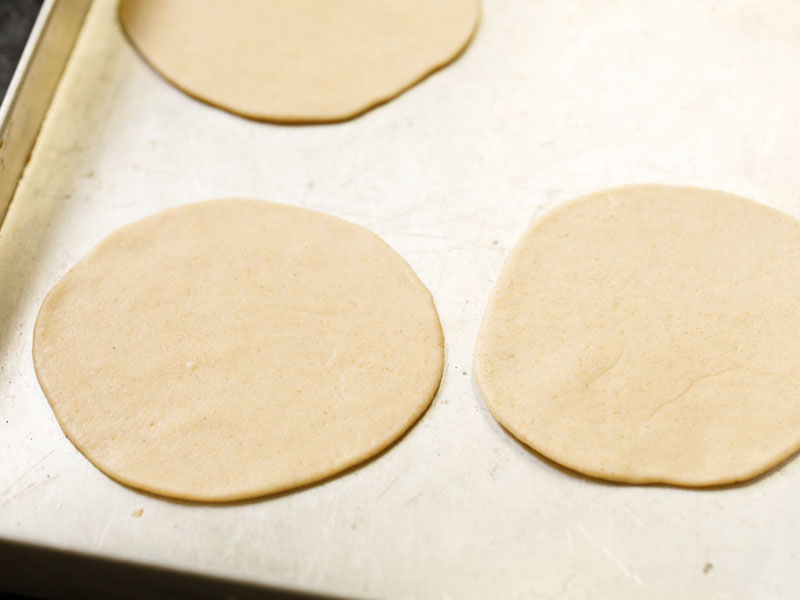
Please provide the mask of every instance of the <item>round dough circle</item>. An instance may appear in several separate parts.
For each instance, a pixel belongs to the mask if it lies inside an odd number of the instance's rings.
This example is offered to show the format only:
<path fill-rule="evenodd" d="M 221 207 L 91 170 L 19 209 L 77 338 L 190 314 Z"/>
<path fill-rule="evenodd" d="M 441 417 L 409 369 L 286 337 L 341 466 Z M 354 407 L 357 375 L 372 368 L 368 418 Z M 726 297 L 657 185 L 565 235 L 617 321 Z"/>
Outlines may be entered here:
<path fill-rule="evenodd" d="M 320 480 L 373 456 L 399 438 L 428 407 L 438 387 L 443 368 L 443 334 L 431 295 L 404 260 L 367 229 L 314 211 L 254 200 L 213 200 L 167 210 L 113 232 L 59 281 L 45 298 L 35 326 L 33 356 L 38 379 L 66 435 L 97 467 L 120 482 L 155 493 L 190 500 L 229 501 L 282 491 Z"/>
<path fill-rule="evenodd" d="M 705 486 L 747 480 L 770 469 L 800 449 L 800 221 L 737 196 L 703 189 L 649 185 L 624 187 L 586 196 L 554 210 L 530 227 L 509 256 L 491 296 L 474 352 L 476 380 L 487 404 L 498 421 L 516 437 L 550 459 L 590 476 L 625 482 Z"/>
<path fill-rule="evenodd" d="M 170 82 L 198 99 L 250 118 L 286 123 L 331 122 L 352 118 L 394 97 L 454 59 L 465 49 L 479 23 L 479 0 L 249 0 L 121 0 L 120 21 L 129 38 L 149 63 Z"/>

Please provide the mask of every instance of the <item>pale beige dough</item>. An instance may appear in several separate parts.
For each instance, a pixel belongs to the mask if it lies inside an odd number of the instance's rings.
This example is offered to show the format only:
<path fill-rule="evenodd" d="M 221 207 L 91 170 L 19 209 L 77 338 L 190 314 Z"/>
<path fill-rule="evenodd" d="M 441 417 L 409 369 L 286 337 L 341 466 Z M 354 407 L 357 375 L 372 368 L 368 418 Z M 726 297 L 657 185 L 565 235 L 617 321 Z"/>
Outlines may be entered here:
<path fill-rule="evenodd" d="M 113 232 L 59 281 L 45 298 L 35 326 L 33 355 L 37 376 L 63 430 L 88 459 L 113 478 L 143 490 L 188 500 L 227 501 L 282 491 L 323 479 L 377 454 L 402 435 L 427 408 L 437 389 L 443 370 L 443 332 L 430 294 L 403 259 L 367 229 L 314 211 L 253 200 L 206 201 L 165 211 Z"/>
<path fill-rule="evenodd" d="M 145 58 L 169 81 L 197 98 L 239 114 L 256 119 L 293 123 L 346 120 L 390 99 L 439 68 L 454 60 L 468 44 L 479 21 L 479 0 L 121 0 L 120 21 L 129 38 Z"/>
<path fill-rule="evenodd" d="M 482 395 L 497 420 L 519 439 L 552 460 L 591 476 L 633 483 L 659 482 L 687 486 L 705 486 L 746 480 L 768 471 L 800 448 L 800 222 L 777 211 L 730 194 L 702 189 L 651 185 L 623 187 L 580 198 L 545 215 L 528 230 L 511 253 L 493 291 L 482 323 L 475 354 L 475 373 Z"/>

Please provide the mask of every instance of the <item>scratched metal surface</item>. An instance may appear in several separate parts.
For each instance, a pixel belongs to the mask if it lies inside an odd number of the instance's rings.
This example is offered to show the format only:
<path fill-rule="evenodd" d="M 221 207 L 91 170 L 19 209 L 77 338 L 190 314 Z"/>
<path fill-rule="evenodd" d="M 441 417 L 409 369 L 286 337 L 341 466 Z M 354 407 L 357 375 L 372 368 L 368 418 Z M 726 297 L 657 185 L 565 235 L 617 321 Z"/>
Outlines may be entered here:
<path fill-rule="evenodd" d="M 709 186 L 748 196 L 800 217 L 800 5 L 793 0 L 716 2 L 635 0 L 485 0 L 483 23 L 473 45 L 459 61 L 387 105 L 345 124 L 316 127 L 285 127 L 249 122 L 191 100 L 155 76 L 126 43 L 114 19 L 114 2 L 96 1 L 0 236 L 0 536 L 259 581 L 354 596 L 421 598 L 523 597 L 796 598 L 800 592 L 799 460 L 793 460 L 752 484 L 712 491 L 610 485 L 574 476 L 524 450 L 491 419 L 471 380 L 471 351 L 487 295 L 509 249 L 536 213 L 576 195 L 616 184 L 651 181 Z M 441 391 L 427 414 L 404 439 L 379 459 L 323 484 L 271 499 L 220 507 L 181 504 L 137 493 L 104 477 L 64 438 L 35 380 L 30 357 L 32 327 L 41 299 L 62 274 L 112 229 L 168 206 L 211 197 L 255 196 L 320 209 L 374 229 L 408 260 L 435 295 L 447 338 L 447 368 Z"/>

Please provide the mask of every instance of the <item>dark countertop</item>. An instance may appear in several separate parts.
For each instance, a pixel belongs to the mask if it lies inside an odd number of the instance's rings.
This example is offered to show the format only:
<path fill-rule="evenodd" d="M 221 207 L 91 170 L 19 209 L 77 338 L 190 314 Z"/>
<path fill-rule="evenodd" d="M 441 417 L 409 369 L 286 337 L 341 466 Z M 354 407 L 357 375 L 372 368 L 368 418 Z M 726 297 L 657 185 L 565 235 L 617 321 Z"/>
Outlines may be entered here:
<path fill-rule="evenodd" d="M 24 46 L 42 3 L 42 0 L 1 0 L 0 5 L 0 99 L 4 96 Z"/>

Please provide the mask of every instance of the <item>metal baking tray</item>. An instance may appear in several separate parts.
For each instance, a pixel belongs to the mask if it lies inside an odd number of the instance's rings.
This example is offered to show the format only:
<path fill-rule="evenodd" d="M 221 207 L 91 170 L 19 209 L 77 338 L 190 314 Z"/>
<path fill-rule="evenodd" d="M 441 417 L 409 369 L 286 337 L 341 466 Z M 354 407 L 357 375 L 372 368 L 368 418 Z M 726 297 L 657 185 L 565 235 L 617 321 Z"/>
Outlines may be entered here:
<path fill-rule="evenodd" d="M 457 61 L 394 100 L 350 122 L 320 126 L 281 126 L 249 121 L 195 101 L 166 83 L 141 60 L 119 31 L 115 0 L 94 0 L 0 230 L 0 534 L 7 548 L 30 543 L 52 552 L 224 578 L 229 581 L 353 597 L 422 598 L 797 598 L 800 594 L 799 460 L 793 459 L 750 484 L 707 490 L 608 484 L 569 473 L 524 448 L 494 422 L 472 382 L 471 355 L 484 304 L 507 253 L 535 214 L 577 195 L 621 183 L 656 182 L 705 186 L 738 193 L 800 217 L 800 4 L 793 0 L 717 2 L 708 1 L 484 0 L 482 23 L 471 47 Z M 218 506 L 175 502 L 137 492 L 114 482 L 92 466 L 64 437 L 34 377 L 30 338 L 38 308 L 49 288 L 109 231 L 164 208 L 211 197 L 253 197 L 315 208 L 370 227 L 406 258 L 435 296 L 446 336 L 447 362 L 442 388 L 428 411 L 410 433 L 377 459 L 318 485 L 261 500 Z"/>

